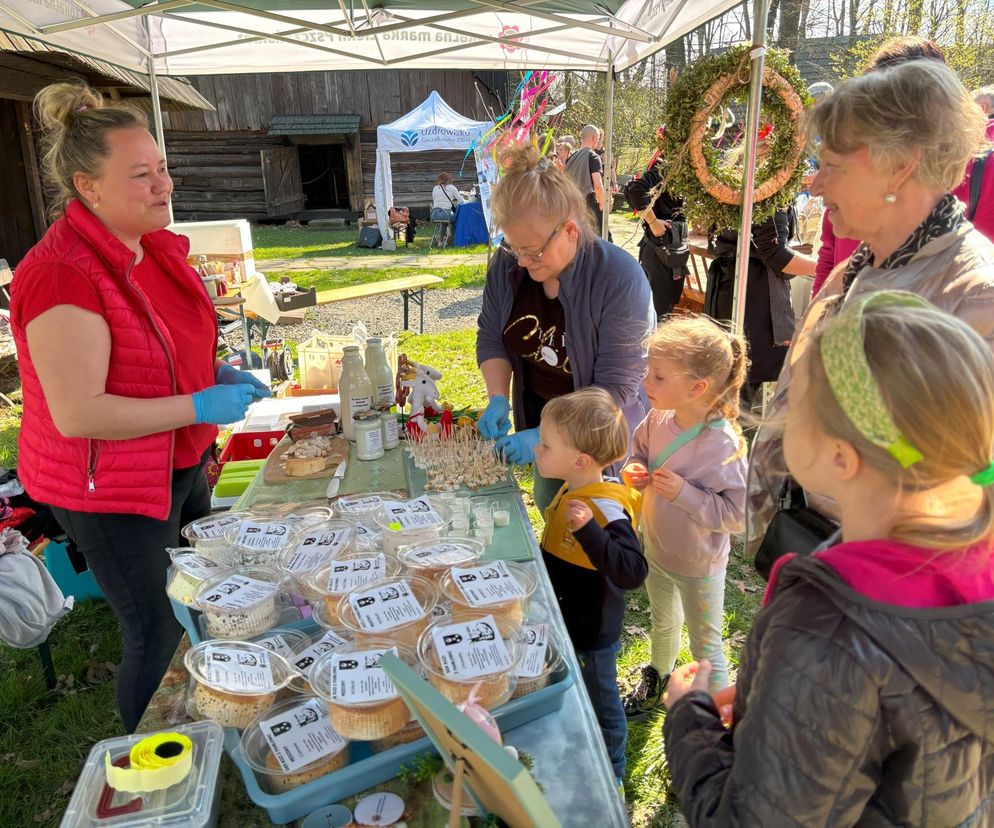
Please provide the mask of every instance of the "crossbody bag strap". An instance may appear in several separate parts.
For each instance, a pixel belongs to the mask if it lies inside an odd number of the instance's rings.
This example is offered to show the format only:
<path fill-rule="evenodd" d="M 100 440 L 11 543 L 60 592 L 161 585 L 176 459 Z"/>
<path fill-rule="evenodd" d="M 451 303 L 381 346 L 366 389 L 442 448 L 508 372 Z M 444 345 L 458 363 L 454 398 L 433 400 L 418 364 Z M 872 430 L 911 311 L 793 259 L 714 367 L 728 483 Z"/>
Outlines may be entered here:
<path fill-rule="evenodd" d="M 723 429 L 727 424 L 727 420 L 721 418 L 714 420 L 700 423 L 684 431 L 662 449 L 652 461 L 649 468 L 650 474 L 662 466 L 678 450 L 702 434 L 707 429 Z"/>

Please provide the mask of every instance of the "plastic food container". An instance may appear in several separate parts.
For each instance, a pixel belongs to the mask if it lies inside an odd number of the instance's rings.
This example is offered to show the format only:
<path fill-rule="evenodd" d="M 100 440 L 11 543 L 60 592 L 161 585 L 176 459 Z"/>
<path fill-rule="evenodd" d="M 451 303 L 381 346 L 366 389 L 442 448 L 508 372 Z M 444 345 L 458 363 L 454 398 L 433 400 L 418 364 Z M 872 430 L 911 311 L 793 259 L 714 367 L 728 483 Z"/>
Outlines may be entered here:
<path fill-rule="evenodd" d="M 379 513 L 383 512 L 383 503 L 387 501 L 395 501 L 401 496 L 396 492 L 383 491 L 358 494 L 344 495 L 337 498 L 331 505 L 337 517 L 350 520 L 366 520 L 370 521 Z"/>
<path fill-rule="evenodd" d="M 381 531 L 383 550 L 389 554 L 397 555 L 402 547 L 411 545 L 439 540 L 447 534 L 450 511 L 438 501 L 432 501 L 426 498 L 420 498 L 410 501 L 385 501 L 382 510 L 373 517 Z M 419 510 L 420 504 L 424 504 L 424 510 Z"/>
<path fill-rule="evenodd" d="M 194 646 L 185 654 L 184 663 L 194 685 L 193 692 L 193 703 L 199 716 L 216 722 L 222 726 L 243 729 L 275 702 L 277 692 L 288 684 L 296 674 L 285 658 L 256 644 L 238 641 L 211 640 Z M 268 664 L 268 673 L 262 666 Z"/>
<path fill-rule="evenodd" d="M 230 568 L 189 548 L 168 549 L 172 563 L 167 573 L 167 593 L 173 600 L 186 605 L 192 604 L 200 585 L 205 581 L 215 577 Z"/>
<path fill-rule="evenodd" d="M 240 565 L 251 564 L 274 564 L 284 550 L 294 545 L 302 527 L 294 521 L 289 521 L 285 518 L 270 518 L 250 517 L 235 525 L 228 527 L 225 532 L 225 540 L 234 551 Z"/>
<path fill-rule="evenodd" d="M 474 687 L 479 685 L 476 694 L 477 703 L 490 711 L 510 699 L 517 685 L 516 668 L 521 656 L 521 627 L 503 617 L 495 617 L 487 613 L 478 613 L 456 620 L 451 617 L 437 620 L 428 626 L 419 639 L 417 649 L 420 665 L 426 671 L 428 682 L 455 705 L 466 701 Z M 470 638 L 484 641 L 500 639 L 511 663 L 507 666 L 491 670 L 481 670 L 472 674 L 449 674 L 443 669 L 442 661 L 434 640 L 433 631 L 469 622 L 475 626 L 467 632 Z"/>
<path fill-rule="evenodd" d="M 353 525 L 345 521 L 337 520 L 329 520 L 305 525 L 296 536 L 294 544 L 285 548 L 280 554 L 277 563 L 278 569 L 289 577 L 295 592 L 308 600 L 318 600 L 320 595 L 309 588 L 306 581 L 309 574 L 354 549 L 355 530 Z"/>
<path fill-rule="evenodd" d="M 254 772 L 263 790 L 273 794 L 283 793 L 345 767 L 349 760 L 348 741 L 333 730 L 329 722 L 325 704 L 321 699 L 311 695 L 293 698 L 275 705 L 257 718 L 243 731 L 239 746 L 242 756 Z M 283 747 L 282 762 L 265 736 L 268 732 Z M 318 756 L 310 762 L 300 762 L 301 751 L 313 750 Z"/>
<path fill-rule="evenodd" d="M 525 593 L 523 597 L 517 597 L 507 600 L 484 603 L 474 603 L 455 580 L 451 571 L 444 573 L 439 582 L 441 592 L 451 603 L 450 613 L 454 619 L 459 619 L 466 615 L 477 615 L 481 613 L 489 613 L 497 617 L 505 618 L 520 625 L 526 616 L 531 599 L 538 582 L 533 566 L 512 562 L 501 561 L 483 565 L 486 570 L 499 570 L 499 565 L 503 565 Z M 486 574 L 480 576 L 485 586 Z"/>
<path fill-rule="evenodd" d="M 381 739 L 374 740 L 370 742 L 370 749 L 375 753 L 380 753 L 389 750 L 394 747 L 415 741 L 426 736 L 425 732 L 417 720 L 412 717 L 402 729 L 396 733 Z"/>
<path fill-rule="evenodd" d="M 261 635 L 250 639 L 251 643 L 257 644 L 288 659 L 292 657 L 297 649 L 305 645 L 310 640 L 310 636 L 302 630 L 287 627 L 272 629 Z"/>
<path fill-rule="evenodd" d="M 340 651 L 351 644 L 350 640 L 345 636 L 345 631 L 321 628 L 316 632 L 306 636 L 304 640 L 297 645 L 293 653 L 288 659 L 291 665 L 300 675 L 292 679 L 289 685 L 291 691 L 301 694 L 309 694 L 314 692 L 310 680 L 313 669 L 319 659 L 327 653 Z"/>
<path fill-rule="evenodd" d="M 183 734 L 193 742 L 192 769 L 184 780 L 163 790 L 139 794 L 114 791 L 106 782 L 105 756 L 109 753 L 112 762 L 124 764 L 133 745 L 153 734 L 143 733 L 103 740 L 93 746 L 84 765 L 61 823 L 63 828 L 95 828 L 99 826 L 113 826 L 117 828 L 137 828 L 153 825 L 163 828 L 210 828 L 217 823 L 221 798 L 218 784 L 224 732 L 215 722 L 203 721 L 170 728 L 168 732 Z"/>
<path fill-rule="evenodd" d="M 319 622 L 326 626 L 334 627 L 339 625 L 338 614 L 339 603 L 343 596 L 354 590 L 397 575 L 401 572 L 401 565 L 394 559 L 381 553 L 376 554 L 360 552 L 354 552 L 343 555 L 309 574 L 304 580 L 304 587 L 308 595 L 312 595 L 315 606 L 321 605 L 320 618 Z M 378 559 L 379 567 L 375 563 Z"/>
<path fill-rule="evenodd" d="M 278 600 L 282 585 L 282 575 L 271 567 L 256 565 L 230 569 L 202 584 L 195 597 L 194 603 L 203 614 L 207 634 L 215 638 L 234 639 L 249 639 L 266 631 L 277 623 L 280 612 Z"/>
<path fill-rule="evenodd" d="M 314 505 L 316 506 L 299 507 L 283 516 L 286 520 L 298 523 L 303 526 L 307 526 L 321 523 L 334 519 L 334 512 L 330 507 L 326 506 Z"/>
<path fill-rule="evenodd" d="M 522 656 L 517 667 L 517 685 L 511 698 L 517 698 L 527 695 L 543 688 L 549 684 L 553 675 L 563 666 L 563 643 L 559 635 L 549 627 L 546 628 L 546 646 L 540 672 L 536 675 L 526 676 L 522 674 L 527 662 L 528 649 L 532 639 L 533 633 L 527 624 L 523 629 L 522 636 Z"/>
<path fill-rule="evenodd" d="M 249 515 L 244 512 L 230 512 L 208 516 L 193 521 L 182 528 L 181 534 L 196 552 L 223 565 L 234 566 L 239 562 L 237 553 L 226 540 L 225 535 L 228 529 L 241 523 Z"/>
<path fill-rule="evenodd" d="M 438 590 L 429 580 L 409 575 L 389 579 L 343 596 L 339 602 L 337 616 L 342 626 L 350 631 L 357 645 L 362 646 L 371 641 L 385 639 L 415 649 L 422 632 L 429 623 L 438 600 Z M 421 610 L 417 617 L 376 628 L 363 626 L 356 612 L 356 605 L 361 601 L 371 599 L 378 602 L 388 614 L 391 601 L 398 600 L 397 594 L 408 590 Z"/>
<path fill-rule="evenodd" d="M 400 659 L 416 668 L 416 657 L 411 649 L 399 646 L 387 639 L 370 639 L 361 645 L 352 644 L 320 657 L 311 674 L 311 682 L 315 692 L 326 701 L 332 725 L 337 732 L 350 739 L 368 741 L 385 738 L 400 732 L 407 726 L 411 718 L 410 710 L 382 671 L 375 670 L 372 679 L 368 674 L 349 680 L 349 674 L 355 675 L 365 667 L 378 665 L 382 651 L 394 649 Z M 360 683 L 367 688 L 374 683 L 378 691 L 375 699 L 363 701 L 347 698 Z"/>
<path fill-rule="evenodd" d="M 379 527 L 372 518 L 352 521 L 355 532 L 354 539 L 355 549 L 360 552 L 377 554 L 383 551 L 382 542 L 382 533 Z"/>
<path fill-rule="evenodd" d="M 476 539 L 455 537 L 449 537 L 439 541 L 424 542 L 405 547 L 400 552 L 398 556 L 401 563 L 408 572 L 424 577 L 436 583 L 454 566 L 465 567 L 474 566 L 483 554 L 484 545 Z"/>

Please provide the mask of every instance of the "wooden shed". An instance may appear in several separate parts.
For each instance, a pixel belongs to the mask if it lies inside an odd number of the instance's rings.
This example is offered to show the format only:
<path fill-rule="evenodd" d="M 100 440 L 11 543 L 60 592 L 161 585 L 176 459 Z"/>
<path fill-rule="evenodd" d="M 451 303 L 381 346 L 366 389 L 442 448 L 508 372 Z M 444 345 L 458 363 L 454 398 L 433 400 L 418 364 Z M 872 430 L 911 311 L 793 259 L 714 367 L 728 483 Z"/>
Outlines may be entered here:
<path fill-rule="evenodd" d="M 47 228 L 46 205 L 38 164 L 38 137 L 31 110 L 31 103 L 37 92 L 51 83 L 81 79 L 111 98 L 122 100 L 150 112 L 149 82 L 147 76 L 93 58 L 54 50 L 41 42 L 0 31 L 0 257 L 14 267 L 23 256 L 41 237 Z M 158 82 L 162 107 L 166 110 L 210 110 L 212 106 L 184 80 L 164 77 Z"/>
<path fill-rule="evenodd" d="M 190 77 L 191 84 L 215 109 L 211 112 L 170 112 L 164 119 L 168 161 L 175 185 L 173 204 L 177 220 L 356 218 L 361 213 L 365 200 L 373 197 L 377 125 L 395 120 L 417 106 L 435 89 L 459 113 L 482 120 L 503 112 L 515 83 L 508 72 L 378 70 Z M 427 209 L 434 180 L 442 170 L 451 173 L 457 185 L 468 189 L 476 180 L 475 165 L 460 152 L 399 154 L 392 156 L 395 204 Z"/>

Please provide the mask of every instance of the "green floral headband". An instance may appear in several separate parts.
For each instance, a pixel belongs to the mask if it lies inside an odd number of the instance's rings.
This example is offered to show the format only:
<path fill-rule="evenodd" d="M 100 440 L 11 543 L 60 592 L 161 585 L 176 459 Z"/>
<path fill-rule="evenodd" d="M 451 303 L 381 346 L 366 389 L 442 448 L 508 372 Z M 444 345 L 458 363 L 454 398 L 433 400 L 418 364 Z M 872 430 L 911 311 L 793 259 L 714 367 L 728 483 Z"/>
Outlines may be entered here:
<path fill-rule="evenodd" d="M 924 456 L 899 430 L 893 420 L 866 358 L 863 327 L 863 318 L 865 309 L 889 305 L 901 305 L 911 307 L 933 307 L 926 300 L 915 294 L 903 291 L 882 291 L 848 303 L 825 330 L 822 336 L 820 352 L 829 384 L 836 399 L 846 415 L 863 436 L 876 445 L 887 450 L 905 469 L 922 460 Z M 970 476 L 972 482 L 981 486 L 994 485 L 994 461 L 988 467 Z"/>

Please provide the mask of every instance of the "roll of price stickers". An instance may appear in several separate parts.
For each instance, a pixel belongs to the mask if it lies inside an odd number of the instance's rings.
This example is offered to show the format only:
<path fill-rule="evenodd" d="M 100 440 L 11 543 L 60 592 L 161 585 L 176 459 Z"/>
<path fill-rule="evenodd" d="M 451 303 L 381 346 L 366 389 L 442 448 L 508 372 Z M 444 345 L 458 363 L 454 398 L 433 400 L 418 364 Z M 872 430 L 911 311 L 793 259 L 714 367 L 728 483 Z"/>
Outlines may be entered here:
<path fill-rule="evenodd" d="M 338 595 L 343 594 L 375 581 L 380 580 L 384 577 L 385 561 L 385 555 L 381 553 L 377 556 L 365 558 L 356 558 L 345 561 L 333 561 L 330 566 L 327 590 L 329 594 Z"/>
<path fill-rule="evenodd" d="M 497 561 L 484 565 L 465 569 L 453 567 L 451 571 L 452 580 L 459 588 L 469 605 L 476 607 L 508 602 L 526 595 L 525 590 L 508 569 L 505 561 Z"/>
<path fill-rule="evenodd" d="M 397 648 L 369 650 L 338 654 L 332 658 L 332 673 L 331 696 L 337 701 L 347 704 L 361 704 L 385 701 L 398 695 L 396 689 L 380 665 L 381 656 L 388 651 L 397 654 Z"/>
<path fill-rule="evenodd" d="M 405 502 L 385 501 L 383 506 L 389 518 L 391 528 L 402 530 L 434 528 L 442 524 L 442 518 L 434 511 L 430 502 L 425 497 Z"/>
<path fill-rule="evenodd" d="M 522 627 L 522 637 L 524 644 L 524 653 L 517 669 L 517 676 L 523 678 L 534 678 L 542 674 L 545 669 L 546 655 L 548 644 L 548 632 L 546 624 L 535 624 Z"/>
<path fill-rule="evenodd" d="M 142 739 L 133 746 L 129 754 L 130 768 L 122 768 L 114 765 L 109 752 L 105 754 L 106 783 L 115 790 L 130 793 L 152 792 L 168 788 L 184 780 L 189 774 L 192 767 L 193 745 L 190 739 L 182 733 L 159 733 Z"/>
<path fill-rule="evenodd" d="M 204 659 L 204 674 L 208 682 L 214 687 L 225 690 L 244 692 L 265 692 L 271 690 L 273 686 L 272 668 L 267 654 L 217 646 L 205 648 Z"/>
<path fill-rule="evenodd" d="M 327 561 L 336 558 L 347 541 L 349 533 L 345 528 L 312 531 L 304 535 L 297 545 L 295 550 L 286 558 L 285 569 L 289 572 L 311 572 Z"/>
<path fill-rule="evenodd" d="M 247 521 L 241 527 L 234 543 L 240 547 L 263 551 L 272 551 L 279 550 L 284 544 L 291 531 L 290 525 L 283 523 L 270 523 L 264 524 Z"/>
<path fill-rule="evenodd" d="M 348 642 L 330 629 L 317 641 L 299 653 L 291 657 L 292 664 L 306 676 L 319 656 L 343 646 Z"/>
<path fill-rule="evenodd" d="M 263 720 L 260 724 L 261 731 L 283 773 L 291 773 L 339 751 L 344 747 L 346 740 L 331 727 L 325 704 L 310 700 L 268 719 Z"/>
<path fill-rule="evenodd" d="M 432 638 L 444 675 L 459 679 L 470 679 L 507 670 L 512 666 L 512 659 L 505 646 L 499 629 L 493 617 L 489 615 L 482 618 L 432 629 Z"/>
<path fill-rule="evenodd" d="M 414 595 L 406 581 L 402 581 L 373 587 L 362 592 L 356 592 L 349 596 L 351 606 L 362 629 L 372 631 L 390 629 L 405 623 L 417 620 L 425 614 L 424 609 Z"/>
<path fill-rule="evenodd" d="M 231 575 L 211 590 L 209 594 L 199 600 L 221 608 L 237 610 L 255 606 L 268 598 L 275 592 L 277 585 L 271 582 L 261 581 L 250 577 L 238 575 Z"/>

